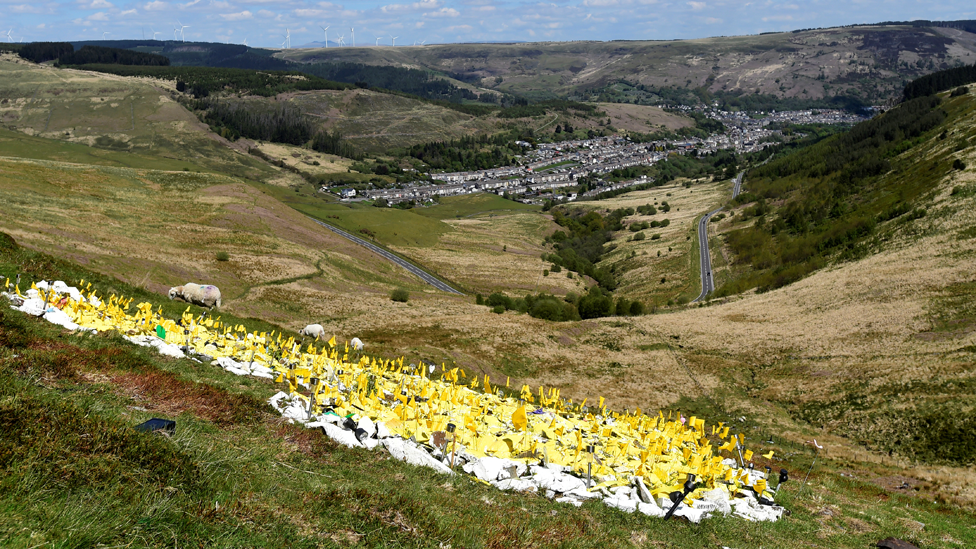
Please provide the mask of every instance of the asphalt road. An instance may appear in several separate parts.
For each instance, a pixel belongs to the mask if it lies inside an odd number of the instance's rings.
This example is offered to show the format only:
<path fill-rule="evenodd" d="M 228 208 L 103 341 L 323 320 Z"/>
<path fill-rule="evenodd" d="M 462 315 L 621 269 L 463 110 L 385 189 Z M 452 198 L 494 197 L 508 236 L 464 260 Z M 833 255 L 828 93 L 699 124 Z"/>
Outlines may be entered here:
<path fill-rule="evenodd" d="M 333 226 L 310 217 L 310 220 L 345 238 L 368 249 L 390 261 L 401 266 L 408 271 L 414 274 L 429 284 L 442 291 L 459 295 L 464 295 L 425 271 L 419 268 L 396 255 L 365 240 Z"/>
<path fill-rule="evenodd" d="M 698 234 L 700 253 L 700 261 L 702 288 L 702 293 L 692 302 L 697 302 L 703 299 L 714 290 L 714 281 L 712 277 L 712 269 L 709 249 L 708 244 L 708 225 L 712 216 L 724 209 L 720 207 L 708 213 L 699 221 L 698 228 Z M 744 173 L 744 171 L 738 174 L 734 181 L 733 192 L 733 199 L 741 192 L 741 185 Z"/>

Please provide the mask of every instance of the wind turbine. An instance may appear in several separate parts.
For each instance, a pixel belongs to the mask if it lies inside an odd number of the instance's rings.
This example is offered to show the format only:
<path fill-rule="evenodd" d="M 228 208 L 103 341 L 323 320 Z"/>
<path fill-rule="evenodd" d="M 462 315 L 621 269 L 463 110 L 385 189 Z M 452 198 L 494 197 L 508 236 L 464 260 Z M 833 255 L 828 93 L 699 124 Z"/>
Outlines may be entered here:
<path fill-rule="evenodd" d="M 102 40 L 104 40 L 106 39 L 106 35 L 111 34 L 107 31 L 105 31 L 102 36 Z"/>
<path fill-rule="evenodd" d="M 174 27 L 174 41 L 177 41 L 178 39 L 178 35 L 181 29 Z"/>
<path fill-rule="evenodd" d="M 243 42 L 243 45 L 248 46 L 247 42 L 247 38 L 245 38 Z"/>
<path fill-rule="evenodd" d="M 340 36 L 338 39 L 338 43 L 340 48 L 343 46 L 344 42 L 344 35 L 340 35 Z"/>
<path fill-rule="evenodd" d="M 289 49 L 291 48 L 290 41 L 290 29 L 286 29 L 286 48 Z"/>
<path fill-rule="evenodd" d="M 190 28 L 189 26 L 183 25 L 178 19 L 178 23 L 180 26 L 179 32 L 180 34 L 180 38 L 182 42 L 185 42 L 185 38 L 184 29 L 186 28 Z"/>
<path fill-rule="evenodd" d="M 354 48 L 356 45 L 355 41 L 354 28 L 352 28 L 350 29 L 351 33 L 351 36 Z"/>
<path fill-rule="evenodd" d="M 160 34 L 160 32 L 154 31 L 152 27 L 151 28 L 152 32 L 153 30 L 153 35 L 152 39 L 155 40 L 156 40 L 156 35 L 159 34 Z"/>
<path fill-rule="evenodd" d="M 8 41 L 12 42 L 13 40 L 11 35 L 12 29 L 12 27 L 9 31 L 8 29 L 7 37 Z"/>
<path fill-rule="evenodd" d="M 379 40 L 383 37 L 376 37 L 376 42 L 375 46 L 379 47 Z"/>
<path fill-rule="evenodd" d="M 325 42 L 325 46 L 327 49 L 328 45 L 328 40 L 327 31 L 330 27 L 331 26 L 322 27 L 320 26 L 324 32 Z"/>
<path fill-rule="evenodd" d="M 398 37 L 398 36 L 396 37 L 391 37 L 392 46 L 395 47 L 395 41 Z"/>

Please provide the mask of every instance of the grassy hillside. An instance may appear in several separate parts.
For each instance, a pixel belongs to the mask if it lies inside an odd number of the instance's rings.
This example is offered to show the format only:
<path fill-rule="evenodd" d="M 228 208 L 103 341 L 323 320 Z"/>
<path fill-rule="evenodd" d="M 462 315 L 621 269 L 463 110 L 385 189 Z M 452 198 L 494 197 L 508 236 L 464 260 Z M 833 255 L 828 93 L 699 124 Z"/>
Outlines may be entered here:
<path fill-rule="evenodd" d="M 284 423 L 263 402 L 278 389 L 269 381 L 239 377 L 189 360 L 166 359 L 109 333 L 93 336 L 66 335 L 59 327 L 0 308 L 0 414 L 7 427 L 0 432 L 0 538 L 7 547 L 124 545 L 154 547 L 181 544 L 258 546 L 285 543 L 292 547 L 351 546 L 498 546 L 573 547 L 634 546 L 700 547 L 703 542 L 727 544 L 747 542 L 789 548 L 804 546 L 815 537 L 835 547 L 857 547 L 891 534 L 930 547 L 952 547 L 972 541 L 971 514 L 946 505 L 883 492 L 882 488 L 841 474 L 849 469 L 822 460 L 804 496 L 787 487 L 777 497 L 794 514 L 774 524 L 756 524 L 730 518 L 712 519 L 696 525 L 629 515 L 592 502 L 580 508 L 553 503 L 539 495 L 504 493 L 460 475 L 449 478 L 390 459 L 383 451 L 347 450 L 318 433 Z M 41 273 L 58 278 L 86 277 L 102 292 L 116 291 L 142 299 L 153 299 L 142 290 L 16 246 L 8 237 L 0 234 L 0 273 L 23 263 L 34 266 L 25 281 Z M 136 432 L 130 428 L 154 416 L 176 419 L 176 434 L 171 438 Z M 810 458 L 801 454 L 795 457 L 797 467 Z"/>
<path fill-rule="evenodd" d="M 391 48 L 339 48 L 281 51 L 278 57 L 298 62 L 345 61 L 426 68 L 458 77 L 480 87 L 538 98 L 573 95 L 588 100 L 598 100 L 601 96 L 621 102 L 625 93 L 608 87 L 622 81 L 654 89 L 632 90 L 628 101 L 657 102 L 682 90 L 702 89 L 713 94 L 731 93 L 735 96 L 758 94 L 802 100 L 813 100 L 841 95 L 852 96 L 870 104 L 898 95 L 907 80 L 958 63 L 972 64 L 976 59 L 976 49 L 969 33 L 957 30 L 894 25 L 821 29 L 798 32 L 660 42 L 632 41 L 510 44 L 453 44 Z"/>
<path fill-rule="evenodd" d="M 922 96 L 904 103 L 882 115 L 806 149 L 780 157 L 747 173 L 745 191 L 736 201 L 744 206 L 729 220 L 732 228 L 724 237 L 740 265 L 749 265 L 752 269 L 718 289 L 721 296 L 757 287 L 762 291 L 788 284 L 825 265 L 866 255 L 880 248 L 895 232 L 912 231 L 926 214 L 927 205 L 935 198 L 941 180 L 958 172 L 965 172 L 966 164 L 962 157 L 973 147 L 969 122 L 975 107 L 970 97 Z"/>
<path fill-rule="evenodd" d="M 36 65 L 7 54 L 0 57 L 0 70 L 5 76 L 3 86 L 4 100 L 0 106 L 0 119 L 6 129 L 16 130 L 25 134 L 78 144 L 106 151 L 154 157 L 152 162 L 117 162 L 123 165 L 153 166 L 165 169 L 184 168 L 214 171 L 260 180 L 274 172 L 263 162 L 228 147 L 228 143 L 215 136 L 189 112 L 174 101 L 168 90 L 172 83 L 123 78 L 110 75 Z M 77 148 L 63 148 L 62 160 L 78 160 Z M 26 147 L 22 144 L 8 143 L 19 155 Z M 107 153 L 91 151 L 92 156 L 107 157 Z M 65 156 L 68 151 L 75 151 L 73 156 Z M 27 156 L 36 157 L 27 149 Z"/>

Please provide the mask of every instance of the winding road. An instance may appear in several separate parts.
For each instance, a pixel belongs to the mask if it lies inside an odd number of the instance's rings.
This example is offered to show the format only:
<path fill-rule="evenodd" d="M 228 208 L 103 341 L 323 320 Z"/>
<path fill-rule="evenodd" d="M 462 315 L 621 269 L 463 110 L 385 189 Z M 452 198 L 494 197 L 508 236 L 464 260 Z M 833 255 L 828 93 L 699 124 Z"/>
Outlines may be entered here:
<path fill-rule="evenodd" d="M 708 244 L 708 224 L 712 216 L 721 211 L 724 207 L 720 207 L 708 213 L 699 221 L 698 228 L 698 234 L 700 253 L 700 261 L 702 288 L 702 293 L 692 302 L 697 302 L 703 299 L 714 290 L 714 281 L 712 275 L 712 269 L 709 249 Z M 743 171 L 738 174 L 734 180 L 733 193 L 733 198 L 737 197 L 741 190 L 741 184 L 745 172 Z"/>
<path fill-rule="evenodd" d="M 411 272 L 432 286 L 442 291 L 458 295 L 464 295 L 463 293 L 451 287 L 427 272 L 419 268 L 400 257 L 363 239 L 353 235 L 336 227 L 313 218 L 309 217 L 310 220 L 347 239 L 366 248 Z"/>

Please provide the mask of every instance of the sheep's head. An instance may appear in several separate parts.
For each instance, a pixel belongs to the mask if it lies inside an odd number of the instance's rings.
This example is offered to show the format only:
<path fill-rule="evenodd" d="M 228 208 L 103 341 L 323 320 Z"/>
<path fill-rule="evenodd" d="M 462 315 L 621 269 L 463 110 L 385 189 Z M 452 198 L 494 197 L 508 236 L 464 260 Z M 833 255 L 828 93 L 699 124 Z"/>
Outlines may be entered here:
<path fill-rule="evenodd" d="M 168 295 L 169 299 L 172 300 L 176 297 L 181 294 L 182 290 L 182 286 L 177 286 L 179 287 L 174 287 L 169 290 Z"/>

